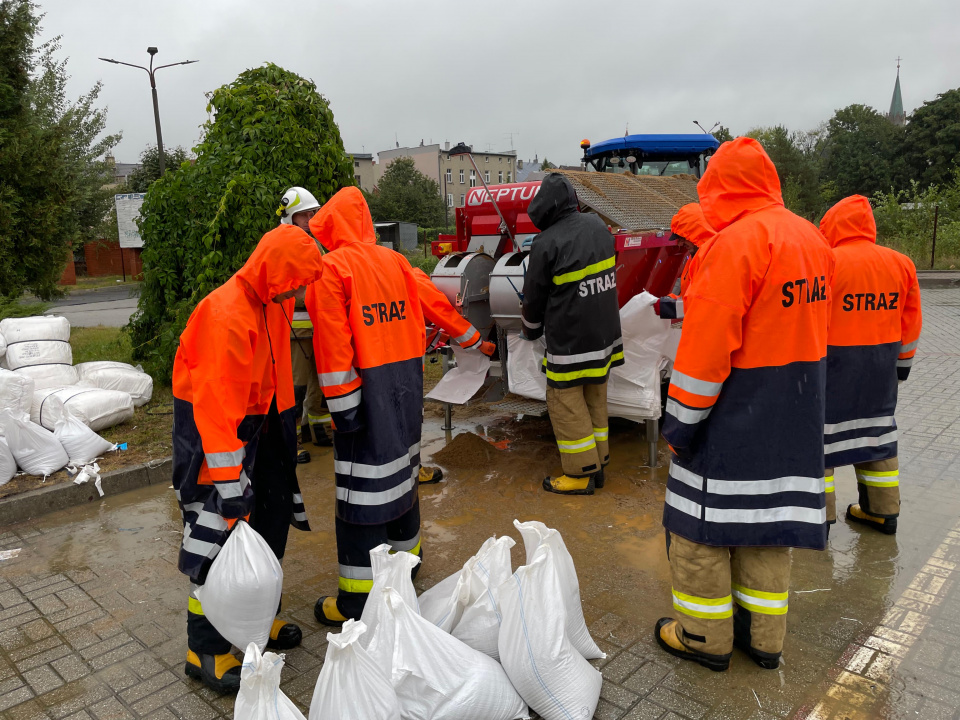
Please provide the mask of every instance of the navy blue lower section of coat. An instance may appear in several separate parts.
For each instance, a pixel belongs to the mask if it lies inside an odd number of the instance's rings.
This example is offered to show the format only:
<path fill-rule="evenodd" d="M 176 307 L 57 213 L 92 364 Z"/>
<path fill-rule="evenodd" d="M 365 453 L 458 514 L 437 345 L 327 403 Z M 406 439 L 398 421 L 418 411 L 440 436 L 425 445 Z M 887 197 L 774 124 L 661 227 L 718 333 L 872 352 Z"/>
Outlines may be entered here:
<path fill-rule="evenodd" d="M 423 380 L 422 359 L 418 357 L 358 371 L 362 381 L 362 397 L 359 415 L 363 423 L 362 429 L 352 433 L 334 432 L 336 493 L 336 515 L 343 521 L 358 524 L 380 524 L 396 519 L 409 510 L 417 500 L 423 399 Z"/>
<path fill-rule="evenodd" d="M 827 397 L 824 434 L 824 449 L 827 467 L 835 467 L 890 458 L 897 455 L 897 428 L 895 418 L 898 386 L 897 361 L 901 346 L 900 342 L 875 345 L 855 346 L 827 346 Z"/>
<path fill-rule="evenodd" d="M 696 542 L 718 546 L 785 546 L 823 549 L 826 538 L 822 445 L 826 360 L 816 362 L 798 362 L 782 366 L 732 370 L 710 415 L 700 424 L 690 447 L 674 462 L 668 480 L 663 523 L 667 529 Z"/>

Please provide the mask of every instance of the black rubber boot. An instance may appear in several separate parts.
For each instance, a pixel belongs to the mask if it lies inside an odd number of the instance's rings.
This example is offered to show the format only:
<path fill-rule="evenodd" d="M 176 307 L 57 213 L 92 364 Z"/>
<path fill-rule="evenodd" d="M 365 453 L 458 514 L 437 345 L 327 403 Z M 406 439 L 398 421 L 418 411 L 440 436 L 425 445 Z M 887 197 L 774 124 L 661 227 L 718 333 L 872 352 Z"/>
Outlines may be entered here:
<path fill-rule="evenodd" d="M 852 504 L 847 507 L 846 516 L 847 520 L 870 527 L 883 533 L 889 535 L 896 535 L 898 522 L 897 517 L 889 518 L 878 517 L 869 514 L 862 510 L 859 504 Z"/>
<path fill-rule="evenodd" d="M 266 647 L 272 650 L 288 650 L 298 646 L 302 640 L 302 631 L 295 623 L 285 623 L 281 620 L 275 618 Z"/>
<path fill-rule="evenodd" d="M 779 668 L 782 653 L 769 653 L 755 649 L 751 644 L 751 617 L 748 611 L 742 610 L 738 606 L 733 616 L 734 626 L 734 646 L 745 653 L 760 667 L 764 669 L 775 669 Z"/>
<path fill-rule="evenodd" d="M 193 679 L 201 681 L 204 685 L 221 694 L 227 694 L 236 693 L 240 687 L 241 675 L 241 665 L 237 659 L 229 653 L 217 656 L 206 654 L 199 654 L 188 650 L 184 671 L 187 676 Z"/>
<path fill-rule="evenodd" d="M 604 468 L 601 468 L 598 472 L 594 474 L 594 487 L 597 489 L 603 489 L 605 482 L 605 477 Z"/>
<path fill-rule="evenodd" d="M 659 646 L 668 653 L 681 659 L 696 662 L 702 666 L 716 672 L 726 671 L 729 667 L 730 658 L 732 654 L 722 655 L 713 655 L 699 652 L 691 649 L 682 644 L 677 636 L 676 629 L 668 626 L 678 622 L 671 617 L 664 617 L 656 622 L 654 636 Z"/>
<path fill-rule="evenodd" d="M 443 471 L 438 467 L 421 466 L 418 475 L 418 481 L 420 485 L 439 483 L 443 478 Z"/>

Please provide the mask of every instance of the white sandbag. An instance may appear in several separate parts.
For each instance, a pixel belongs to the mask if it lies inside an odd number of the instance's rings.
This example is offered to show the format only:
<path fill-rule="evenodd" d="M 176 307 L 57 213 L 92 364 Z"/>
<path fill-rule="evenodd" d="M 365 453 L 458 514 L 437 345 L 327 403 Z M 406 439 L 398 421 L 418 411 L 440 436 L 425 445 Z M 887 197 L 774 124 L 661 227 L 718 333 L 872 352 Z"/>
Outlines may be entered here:
<path fill-rule="evenodd" d="M 150 375 L 132 368 L 100 368 L 96 369 L 77 370 L 80 377 L 80 385 L 95 387 L 108 390 L 116 390 L 128 393 L 131 397 L 135 408 L 144 405 L 152 398 L 153 380 Z M 74 366 L 78 369 L 82 366 Z"/>
<path fill-rule="evenodd" d="M 306 720 L 294 703 L 280 689 L 281 673 L 284 662 L 283 656 L 270 652 L 262 654 L 256 643 L 250 642 L 246 649 L 241 670 L 241 682 L 234 709 L 234 720 Z"/>
<path fill-rule="evenodd" d="M 142 373 L 142 366 L 136 366 L 126 363 L 118 361 L 89 361 L 84 363 L 80 363 L 74 366 L 81 380 L 86 379 L 86 374 L 106 369 L 111 369 L 134 370 Z"/>
<path fill-rule="evenodd" d="M 420 563 L 420 558 L 408 552 L 391 553 L 391 545 L 384 543 L 369 551 L 371 565 L 373 584 L 368 597 L 379 597 L 384 588 L 393 588 L 415 613 L 419 613 L 417 595 L 412 580 L 411 571 Z M 368 630 L 361 642 L 367 650 L 383 612 L 383 604 L 366 602 L 360 619 Z M 383 647 L 383 653 L 389 653 L 389 648 Z M 383 658 L 379 658 L 384 663 L 388 662 Z"/>
<path fill-rule="evenodd" d="M 35 386 L 34 380 L 26 375 L 3 369 L 0 369 L 0 412 L 7 411 L 23 420 L 29 420 Z"/>
<path fill-rule="evenodd" d="M 70 463 L 76 465 L 84 465 L 105 454 L 116 449 L 116 445 L 107 441 L 80 421 L 69 408 L 63 407 L 62 402 L 56 413 L 58 417 L 54 427 L 54 435 L 61 444 L 68 455 Z"/>
<path fill-rule="evenodd" d="M 243 520 L 239 520 L 213 562 L 204 584 L 196 592 L 205 616 L 219 633 L 237 647 L 246 647 L 252 643 L 262 650 L 266 645 L 271 627 L 279 606 L 282 591 L 283 571 L 275 555 L 265 540 Z"/>
<path fill-rule="evenodd" d="M 526 705 L 516 691 L 501 666 L 489 657 L 467 646 L 420 616 L 408 606 L 394 589 L 387 587 L 381 600 L 390 619 L 380 626 L 378 633 L 392 628 L 394 649 L 390 679 L 398 695 L 403 720 L 510 720 L 529 717 Z"/>
<path fill-rule="evenodd" d="M 0 416 L 0 425 L 4 430 L 4 435 L 8 446 L 19 467 L 28 474 L 44 476 L 54 473 L 67 465 L 69 459 L 66 452 L 53 433 L 32 422 L 21 420 L 4 411 Z"/>
<path fill-rule="evenodd" d="M 510 550 L 516 543 L 509 535 L 498 539 L 492 538 L 485 542 L 473 560 L 467 582 L 467 602 L 451 634 L 470 647 L 499 661 L 499 651 L 498 642 L 501 620 L 499 605 L 499 587 L 511 577 L 512 572 Z"/>
<path fill-rule="evenodd" d="M 4 357 L 6 350 L 6 342 L 2 334 L 0 334 L 0 358 Z"/>
<path fill-rule="evenodd" d="M 0 431 L 0 486 L 4 485 L 12 479 L 17 471 L 17 467 L 16 462 L 10 450 L 6 440 Z"/>
<path fill-rule="evenodd" d="M 34 380 L 36 390 L 52 388 L 58 388 L 75 385 L 80 381 L 74 366 L 66 365 L 37 365 L 18 368 L 16 372 Z"/>
<path fill-rule="evenodd" d="M 545 720 L 569 720 L 573 718 L 592 718 L 598 704 L 603 678 L 572 645 L 565 630 L 566 612 L 556 598 L 562 594 L 560 577 L 554 559 L 554 548 L 547 543 L 537 549 L 532 562 L 520 568 L 500 588 L 500 602 L 502 618 L 499 640 L 500 659 L 504 670 L 524 701 Z"/>
<path fill-rule="evenodd" d="M 106 390 L 78 385 L 69 387 L 39 389 L 35 391 L 31 411 L 32 421 L 52 430 L 59 417 L 59 403 L 66 407 L 84 424 L 96 431 L 108 428 L 131 419 L 134 413 L 133 401 L 129 394 L 118 390 Z"/>
<path fill-rule="evenodd" d="M 493 537 L 485 541 L 478 552 L 466 562 L 461 570 L 438 583 L 419 597 L 421 615 L 443 630 L 449 632 L 469 646 L 498 660 L 499 611 L 496 599 L 497 588 L 511 576 L 510 550 L 516 542 L 511 538 L 506 536 L 498 539 Z"/>
<path fill-rule="evenodd" d="M 546 377 L 541 369 L 545 351 L 545 344 L 543 338 L 533 341 L 522 339 L 519 334 L 507 334 L 507 370 L 509 391 L 518 395 L 545 402 L 546 394 Z"/>
<path fill-rule="evenodd" d="M 72 366 L 72 349 L 69 342 L 57 340 L 53 341 L 44 340 L 40 341 L 27 341 L 8 344 L 5 360 L 6 365 L 12 370 L 17 370 L 25 367 L 59 365 Z"/>
<path fill-rule="evenodd" d="M 549 528 L 539 521 L 520 522 L 516 519 L 513 524 L 519 530 L 524 541 L 527 563 L 531 563 L 539 545 L 549 545 L 554 551 L 554 559 L 562 591 L 561 595 L 566 613 L 566 631 L 572 645 L 588 660 L 602 658 L 606 655 L 599 649 L 589 634 L 583 615 L 577 575 L 573 560 L 558 530 Z"/>
<path fill-rule="evenodd" d="M 323 665 L 316 683 L 309 710 L 309 720 L 401 720 L 399 700 L 387 674 L 378 665 L 358 641 L 367 629 L 363 622 L 349 619 L 343 625 L 340 634 L 327 633 L 328 645 Z"/>
<path fill-rule="evenodd" d="M 43 340 L 49 340 L 70 341 L 70 324 L 66 318 L 55 316 L 33 316 L 22 318 L 7 318 L 0 321 L 0 332 L 9 346 L 16 343 Z"/>

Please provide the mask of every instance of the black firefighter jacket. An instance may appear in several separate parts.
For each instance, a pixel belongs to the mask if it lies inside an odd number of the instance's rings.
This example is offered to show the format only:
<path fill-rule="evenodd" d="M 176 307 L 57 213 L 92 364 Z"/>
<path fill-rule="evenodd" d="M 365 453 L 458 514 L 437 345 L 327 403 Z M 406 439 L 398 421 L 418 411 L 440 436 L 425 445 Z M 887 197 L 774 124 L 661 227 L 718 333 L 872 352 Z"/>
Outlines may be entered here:
<path fill-rule="evenodd" d="M 545 334 L 547 351 L 542 365 L 549 387 L 562 388 L 605 382 L 611 368 L 624 364 L 624 359 L 616 285 L 615 241 L 600 218 L 578 212 L 576 194 L 570 182 L 560 174 L 548 174 L 528 210 L 529 217 L 542 232 L 534 239 L 525 278 L 522 317 L 525 337 L 535 339 Z"/>

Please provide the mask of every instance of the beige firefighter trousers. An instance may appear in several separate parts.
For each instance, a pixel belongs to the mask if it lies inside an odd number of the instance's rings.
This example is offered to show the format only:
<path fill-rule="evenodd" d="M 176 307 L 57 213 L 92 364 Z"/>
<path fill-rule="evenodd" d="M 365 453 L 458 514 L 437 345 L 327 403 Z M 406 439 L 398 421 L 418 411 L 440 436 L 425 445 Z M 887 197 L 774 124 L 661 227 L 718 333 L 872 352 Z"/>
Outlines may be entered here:
<path fill-rule="evenodd" d="M 667 532 L 667 547 L 672 576 L 675 616 L 684 630 L 677 635 L 689 649 L 709 654 L 723 656 L 732 653 L 735 632 L 753 648 L 764 653 L 775 654 L 781 652 L 786 629 L 791 556 L 789 548 L 769 547 L 716 547 L 700 544 Z"/>
<path fill-rule="evenodd" d="M 303 405 L 303 413 L 296 418 L 296 424 L 299 431 L 300 426 L 305 418 L 315 440 L 322 434 L 326 434 L 328 438 L 332 438 L 331 425 L 331 417 L 319 384 L 314 354 L 312 338 L 305 338 L 291 341 L 291 355 L 294 385 L 295 389 L 306 387 Z"/>
<path fill-rule="evenodd" d="M 895 518 L 899 515 L 900 503 L 898 457 L 863 463 L 854 464 L 858 486 L 860 508 L 865 512 L 876 517 Z M 834 523 L 837 518 L 837 506 L 834 487 L 834 469 L 828 467 L 825 472 L 827 523 Z"/>
<path fill-rule="evenodd" d="M 585 477 L 597 472 L 609 462 L 607 398 L 607 384 L 605 380 L 602 384 L 591 384 L 561 389 L 548 386 L 546 390 L 546 399 L 548 411 L 560 453 L 563 471 L 568 477 Z"/>

